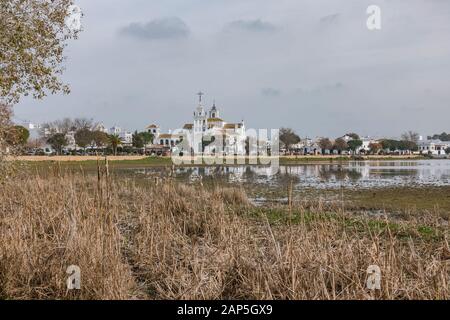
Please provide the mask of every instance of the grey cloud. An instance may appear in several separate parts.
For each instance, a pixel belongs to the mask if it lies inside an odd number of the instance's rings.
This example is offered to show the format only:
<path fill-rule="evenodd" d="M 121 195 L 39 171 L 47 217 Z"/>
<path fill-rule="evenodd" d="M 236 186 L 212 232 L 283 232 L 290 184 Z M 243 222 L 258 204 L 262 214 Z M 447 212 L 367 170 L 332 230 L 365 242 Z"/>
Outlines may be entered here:
<path fill-rule="evenodd" d="M 135 22 L 128 25 L 122 28 L 119 32 L 123 35 L 149 40 L 166 39 L 170 39 L 185 38 L 190 34 L 190 30 L 185 22 L 179 18 L 175 17 L 171 17 L 169 18 L 156 19 L 144 24 Z"/>
<path fill-rule="evenodd" d="M 261 90 L 261 94 L 264 96 L 271 97 L 276 97 L 281 95 L 281 91 L 277 89 L 271 88 L 264 88 Z"/>
<path fill-rule="evenodd" d="M 223 118 L 231 122 L 243 119 L 253 128 L 293 127 L 301 135 L 322 135 L 334 137 L 350 130 L 360 134 L 395 136 L 412 127 L 425 136 L 449 129 L 450 97 L 448 90 L 450 61 L 450 43 L 447 38 L 450 25 L 450 0 L 376 0 L 382 9 L 382 30 L 373 32 L 366 29 L 366 8 L 374 1 L 364 0 L 203 1 L 193 0 L 176 0 L 170 1 L 76 0 L 85 14 L 83 18 L 84 30 L 78 40 L 70 43 L 64 78 L 71 86 L 71 94 L 51 96 L 41 102 L 25 98 L 14 110 L 17 117 L 39 123 L 66 117 L 92 117 L 110 126 L 117 124 L 132 131 L 142 130 L 150 123 L 157 122 L 164 130 L 175 128 L 189 120 L 198 100 L 195 94 L 201 88 L 208 96 L 204 99 L 210 104 L 215 97 L 219 102 Z M 420 121 L 431 114 L 439 114 L 431 121 Z M 322 121 L 298 121 L 305 116 Z M 180 18 L 152 20 L 164 17 Z M 120 29 L 124 34 L 118 37 Z"/>
<path fill-rule="evenodd" d="M 258 19 L 254 20 L 237 20 L 232 22 L 227 25 L 225 29 L 228 30 L 237 30 L 255 32 L 271 32 L 277 30 L 276 26 L 268 22 L 262 21 L 261 19 Z"/>

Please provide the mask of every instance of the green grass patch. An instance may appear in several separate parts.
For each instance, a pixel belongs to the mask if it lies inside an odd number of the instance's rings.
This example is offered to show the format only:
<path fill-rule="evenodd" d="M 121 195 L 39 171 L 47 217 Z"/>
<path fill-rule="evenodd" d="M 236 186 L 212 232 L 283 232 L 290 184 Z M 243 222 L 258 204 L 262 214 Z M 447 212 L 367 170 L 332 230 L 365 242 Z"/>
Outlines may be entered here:
<path fill-rule="evenodd" d="M 294 210 L 290 213 L 288 208 L 282 207 L 264 208 L 258 207 L 245 211 L 245 215 L 250 218 L 262 221 L 267 220 L 271 226 L 282 226 L 303 224 L 310 229 L 317 223 L 332 223 L 346 232 L 360 234 L 366 236 L 370 234 L 385 237 L 391 235 L 400 240 L 406 240 L 412 238 L 427 241 L 440 241 L 444 239 L 445 230 L 427 225 L 416 224 L 405 221 L 392 221 L 373 218 L 360 216 L 352 216 L 348 214 L 342 214 L 335 212 L 318 212 Z"/>

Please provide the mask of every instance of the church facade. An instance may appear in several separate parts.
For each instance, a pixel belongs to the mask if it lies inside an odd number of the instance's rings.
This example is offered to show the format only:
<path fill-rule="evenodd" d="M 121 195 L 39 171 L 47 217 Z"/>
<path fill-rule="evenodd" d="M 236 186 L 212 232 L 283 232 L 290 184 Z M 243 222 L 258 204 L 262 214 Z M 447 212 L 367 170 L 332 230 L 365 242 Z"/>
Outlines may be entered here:
<path fill-rule="evenodd" d="M 193 113 L 192 122 L 187 123 L 181 128 L 169 133 L 161 133 L 157 125 L 151 125 L 146 129 L 155 136 L 154 144 L 162 146 L 169 147 L 174 154 L 193 155 L 205 154 L 212 155 L 246 155 L 246 131 L 244 121 L 236 123 L 229 123 L 222 119 L 221 114 L 215 103 L 208 110 L 204 106 L 202 100 L 203 93 L 199 93 L 199 103 Z"/>

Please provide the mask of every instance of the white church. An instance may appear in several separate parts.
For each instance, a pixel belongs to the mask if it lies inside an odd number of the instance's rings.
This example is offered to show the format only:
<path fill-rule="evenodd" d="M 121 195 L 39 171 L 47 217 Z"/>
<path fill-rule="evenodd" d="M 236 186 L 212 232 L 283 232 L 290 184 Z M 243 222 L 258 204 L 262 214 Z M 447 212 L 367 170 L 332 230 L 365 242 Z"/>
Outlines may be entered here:
<path fill-rule="evenodd" d="M 193 118 L 191 123 L 187 123 L 180 129 L 167 133 L 161 133 L 158 125 L 153 124 L 147 127 L 148 132 L 152 133 L 155 138 L 153 144 L 170 148 L 173 153 L 179 153 L 195 155 L 201 154 L 218 155 L 246 155 L 246 131 L 244 121 L 237 123 L 229 123 L 223 120 L 219 110 L 216 106 L 215 102 L 209 110 L 205 109 L 202 100 L 203 93 L 198 93 L 199 99 L 199 103 L 193 114 Z"/>

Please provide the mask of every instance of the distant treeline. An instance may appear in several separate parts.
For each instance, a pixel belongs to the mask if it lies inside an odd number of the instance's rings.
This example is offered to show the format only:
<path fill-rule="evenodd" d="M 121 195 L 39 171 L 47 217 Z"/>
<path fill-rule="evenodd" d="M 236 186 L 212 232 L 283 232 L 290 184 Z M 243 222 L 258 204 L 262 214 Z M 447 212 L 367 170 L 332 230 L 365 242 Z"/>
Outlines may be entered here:
<path fill-rule="evenodd" d="M 413 141 L 399 140 L 387 139 L 385 139 L 380 141 L 381 145 L 384 150 L 397 151 L 395 150 L 406 151 L 417 151 L 418 147 L 417 143 Z"/>
<path fill-rule="evenodd" d="M 432 136 L 428 136 L 428 139 L 431 140 L 431 139 L 436 140 L 438 139 L 442 141 L 450 141 L 450 134 L 448 134 L 445 132 L 444 132 L 440 134 L 436 134 Z"/>

